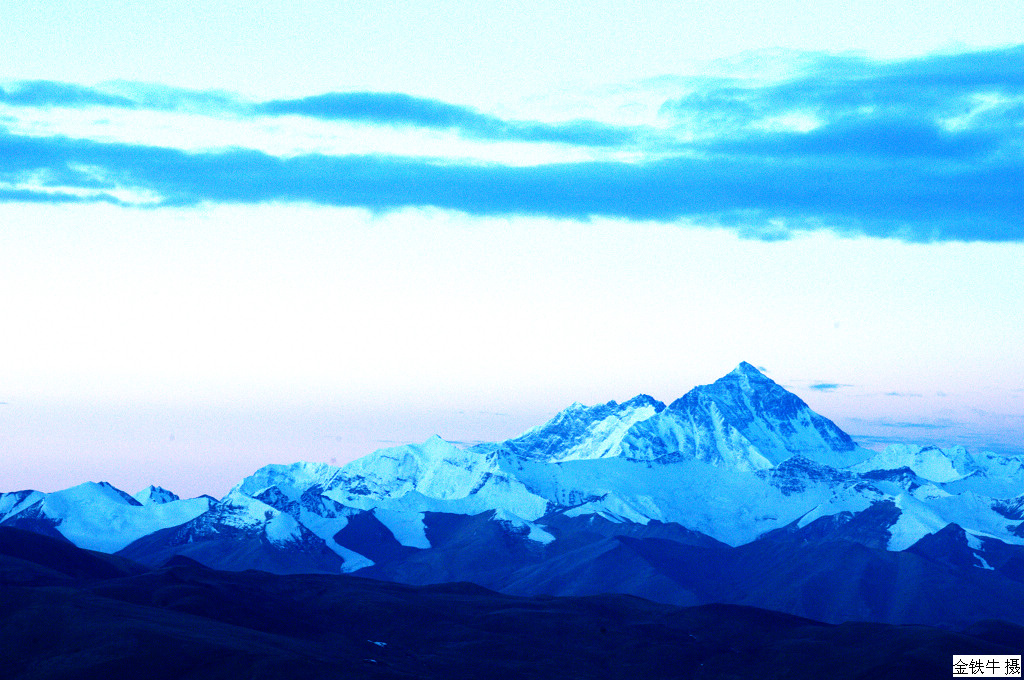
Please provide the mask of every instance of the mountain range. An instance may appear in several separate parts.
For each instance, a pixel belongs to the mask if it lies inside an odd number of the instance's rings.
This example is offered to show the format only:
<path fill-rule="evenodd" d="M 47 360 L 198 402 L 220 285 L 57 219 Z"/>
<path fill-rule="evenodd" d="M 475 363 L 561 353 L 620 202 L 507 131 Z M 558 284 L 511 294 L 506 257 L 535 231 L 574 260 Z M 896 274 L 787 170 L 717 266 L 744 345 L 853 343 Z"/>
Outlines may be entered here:
<path fill-rule="evenodd" d="M 225 497 L 184 499 L 156 486 L 132 496 L 104 483 L 88 483 L 58 492 L 17 491 L 0 494 L 0 526 L 29 531 L 156 569 L 184 558 L 214 569 L 232 571 L 255 569 L 278 574 L 348 574 L 415 586 L 465 581 L 513 596 L 633 595 L 669 605 L 692 606 L 720 603 L 757 607 L 830 623 L 855 620 L 894 624 L 928 624 L 960 629 L 989 618 L 1024 624 L 1024 457 L 899 444 L 878 452 L 859 446 L 848 434 L 745 361 L 713 384 L 699 386 L 667 405 L 646 395 L 592 406 L 573 404 L 549 421 L 513 439 L 463 448 L 439 439 L 377 451 L 340 467 L 316 462 L 266 466 L 241 481 Z"/>

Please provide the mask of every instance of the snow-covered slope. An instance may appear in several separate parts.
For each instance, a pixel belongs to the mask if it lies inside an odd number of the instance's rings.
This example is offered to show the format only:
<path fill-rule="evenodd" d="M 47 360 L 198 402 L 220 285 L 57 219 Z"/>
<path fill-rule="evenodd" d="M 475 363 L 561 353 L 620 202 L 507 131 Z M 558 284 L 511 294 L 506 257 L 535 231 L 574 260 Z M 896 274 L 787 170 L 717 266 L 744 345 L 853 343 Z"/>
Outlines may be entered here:
<path fill-rule="evenodd" d="M 682 451 L 710 461 L 738 462 L 762 469 L 779 464 L 795 455 L 835 468 L 844 468 L 866 459 L 873 453 L 860 447 L 831 421 L 812 411 L 803 401 L 774 382 L 748 363 L 742 362 L 731 372 L 710 385 L 696 387 L 667 408 L 662 417 L 670 417 L 691 434 L 692 444 L 688 441 Z M 671 456 L 671 450 L 658 453 Z"/>
<path fill-rule="evenodd" d="M 207 497 L 143 505 L 131 496 L 107 483 L 87 482 L 71 488 L 48 494 L 33 493 L 11 507 L 7 513 L 0 517 L 0 523 L 18 526 L 47 526 L 80 547 L 110 553 L 115 552 L 137 539 L 161 529 L 182 524 L 206 512 L 211 505 Z"/>
<path fill-rule="evenodd" d="M 903 444 L 894 444 L 871 457 L 853 466 L 853 470 L 860 472 L 879 470 L 892 470 L 900 468 L 908 468 L 921 478 L 940 483 L 945 483 L 961 479 L 981 469 L 963 447 L 954 447 L 944 450 L 934 446 L 919 446 Z"/>
<path fill-rule="evenodd" d="M 815 413 L 802 401 L 745 362 L 713 384 L 696 387 L 667 407 L 644 394 L 618 405 L 615 401 L 592 407 L 574 404 L 544 425 L 497 446 L 505 456 L 550 462 L 618 457 L 668 464 L 685 459 L 698 459 L 713 465 L 748 471 L 768 469 L 795 455 L 840 469 L 863 461 L 874 453 L 856 445 L 849 436 L 827 419 Z"/>
<path fill-rule="evenodd" d="M 542 516 L 548 509 L 548 500 L 534 493 L 512 474 L 502 468 L 499 453 L 481 448 L 462 449 L 436 436 L 423 443 L 380 450 L 344 466 L 330 487 L 324 490 L 325 495 L 346 506 L 363 509 L 380 508 L 395 511 L 423 512 L 428 510 L 466 514 L 475 514 L 494 509 L 502 509 L 524 519 L 531 520 Z"/>
<path fill-rule="evenodd" d="M 591 407 L 576 402 L 558 414 L 547 423 L 532 429 L 519 437 L 502 442 L 501 447 L 504 452 L 519 458 L 551 462 L 611 457 L 621 455 L 621 444 L 631 427 L 654 416 L 665 408 L 664 404 L 646 395 L 640 395 L 622 404 L 614 401 Z"/>
<path fill-rule="evenodd" d="M 290 513 L 233 489 L 206 512 L 182 524 L 157 531 L 143 537 L 120 550 L 118 554 L 139 562 L 156 566 L 177 554 L 185 555 L 214 568 L 229 570 L 260 569 L 280 573 L 307 573 L 316 572 L 339 573 L 344 570 L 343 558 L 319 536 Z M 371 564 L 364 559 L 356 559 L 351 566 L 355 568 Z"/>

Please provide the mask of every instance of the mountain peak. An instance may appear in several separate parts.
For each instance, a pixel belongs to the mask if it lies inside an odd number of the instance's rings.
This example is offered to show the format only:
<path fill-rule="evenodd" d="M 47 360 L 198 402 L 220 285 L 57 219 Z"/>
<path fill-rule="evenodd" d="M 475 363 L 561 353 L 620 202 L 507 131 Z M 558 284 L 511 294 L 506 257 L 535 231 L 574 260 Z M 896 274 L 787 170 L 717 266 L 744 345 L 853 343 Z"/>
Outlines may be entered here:
<path fill-rule="evenodd" d="M 647 407 L 653 407 L 657 413 L 665 409 L 665 404 L 650 396 L 645 394 L 640 394 L 625 402 L 620 406 L 624 409 Z"/>
<path fill-rule="evenodd" d="M 710 397 L 715 394 L 715 400 L 724 399 L 731 402 L 746 403 L 751 399 L 757 402 L 784 402 L 788 407 L 807 406 L 797 397 L 776 383 L 751 364 L 743 361 L 732 370 L 711 384 L 698 386 L 669 405 L 669 409 L 677 409 L 703 395 Z"/>
<path fill-rule="evenodd" d="M 164 504 L 178 500 L 180 500 L 179 496 L 168 490 L 158 486 L 152 485 L 134 495 L 134 498 L 143 505 L 158 504 Z"/>
<path fill-rule="evenodd" d="M 752 381 L 758 383 L 775 383 L 757 368 L 746 361 L 742 361 L 729 373 L 720 380 L 732 380 L 739 379 L 748 383 Z"/>
<path fill-rule="evenodd" d="M 714 441 L 722 442 L 736 440 L 750 446 L 774 466 L 797 453 L 817 463 L 843 468 L 863 461 L 870 453 L 857 447 L 850 437 L 829 420 L 815 413 L 798 397 L 773 381 L 752 365 L 743 361 L 732 371 L 710 385 L 697 386 L 667 407 L 685 422 L 700 424 L 709 433 L 716 433 Z"/>
<path fill-rule="evenodd" d="M 731 373 L 742 373 L 764 377 L 762 371 L 748 362 L 742 360 Z"/>
<path fill-rule="evenodd" d="M 612 457 L 620 455 L 620 444 L 632 426 L 666 409 L 663 403 L 645 394 L 640 394 L 621 404 L 613 400 L 593 406 L 586 406 L 577 401 L 557 414 L 547 423 L 531 429 L 519 437 L 501 442 L 502 449 L 512 454 L 537 460 L 558 461 Z"/>

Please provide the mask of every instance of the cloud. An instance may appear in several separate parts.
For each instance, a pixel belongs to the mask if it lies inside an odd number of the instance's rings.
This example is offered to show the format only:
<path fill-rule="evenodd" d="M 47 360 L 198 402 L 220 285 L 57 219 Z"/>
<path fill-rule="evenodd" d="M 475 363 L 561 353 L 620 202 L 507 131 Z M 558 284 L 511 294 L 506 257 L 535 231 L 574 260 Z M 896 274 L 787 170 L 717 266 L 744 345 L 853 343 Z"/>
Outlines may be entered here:
<path fill-rule="evenodd" d="M 330 93 L 302 98 L 251 103 L 223 92 L 207 92 L 152 84 L 117 81 L 98 88 L 51 81 L 23 81 L 0 90 L 0 103 L 25 107 L 57 107 L 78 108 L 96 106 L 246 117 L 291 115 L 330 121 L 345 121 L 381 126 L 406 126 L 454 131 L 467 138 L 534 143 L 559 143 L 579 146 L 608 147 L 634 146 L 640 140 L 656 136 L 648 129 L 616 126 L 589 120 L 577 120 L 559 123 L 507 120 L 480 112 L 470 107 L 399 93 L 358 92 Z"/>
<path fill-rule="evenodd" d="M 353 120 L 365 122 L 397 124 L 444 128 L 479 125 L 481 118 L 487 118 L 472 112 L 467 108 L 430 99 L 425 99 L 398 93 L 355 92 L 351 93 L 331 93 L 299 99 L 269 101 L 255 106 L 255 112 L 267 115 L 301 115 L 332 120 Z"/>
<path fill-rule="evenodd" d="M 531 121 L 510 121 L 478 112 L 472 108 L 398 93 L 350 92 L 346 93 L 331 93 L 299 99 L 269 101 L 253 106 L 256 113 L 266 115 L 299 115 L 328 120 L 341 120 L 383 125 L 400 125 L 455 130 L 467 137 L 506 141 L 563 143 L 584 146 L 621 146 L 635 144 L 640 131 L 591 121 L 574 121 L 566 123 L 546 123 Z"/>
<path fill-rule="evenodd" d="M 532 215 L 584 219 L 593 216 L 669 221 L 686 218 L 733 228 L 748 236 L 770 239 L 779 237 L 778 219 L 787 221 L 781 237 L 790 229 L 829 226 L 848 232 L 919 240 L 1023 240 L 1024 227 L 1024 162 L 1016 160 L 1004 167 L 906 167 L 901 174 L 830 165 L 682 156 L 644 163 L 586 162 L 519 167 L 377 155 L 330 156 L 314 154 L 285 158 L 247 149 L 189 153 L 178 149 L 60 137 L 20 136 L 0 131 L 0 180 L 27 192 L 26 178 L 42 177 L 46 188 L 84 188 L 156 192 L 167 205 L 192 205 L 208 201 L 244 203 L 290 201 L 385 210 L 422 206 L 445 208 L 476 215 Z M 47 200 L 46 196 L 35 195 L 24 200 Z"/>
<path fill-rule="evenodd" d="M 937 423 L 917 423 L 909 422 L 879 421 L 878 425 L 886 427 L 906 429 L 946 429 L 951 426 L 947 424 Z"/>
<path fill-rule="evenodd" d="M 109 93 L 130 101 L 132 107 L 160 111 L 198 113 L 212 116 L 226 114 L 233 116 L 251 116 L 251 104 L 237 96 L 227 92 L 198 90 L 156 84 L 127 81 L 112 81 L 104 84 L 100 92 Z"/>
<path fill-rule="evenodd" d="M 97 88 L 56 81 L 37 80 L 33 81 L 19 81 L 0 88 L 0 104 L 28 108 L 82 108 L 96 106 L 126 109 L 198 113 L 209 115 L 252 115 L 252 104 L 226 92 L 195 90 L 155 84 L 124 81 L 110 81 Z"/>
<path fill-rule="evenodd" d="M 60 107 L 77 108 L 89 106 L 109 106 L 121 108 L 137 108 L 138 104 L 129 98 L 117 95 L 104 93 L 93 88 L 72 84 L 49 81 L 23 81 L 0 89 L 0 103 L 17 106 L 46 107 Z"/>
<path fill-rule="evenodd" d="M 64 203 L 87 203 L 104 202 L 128 207 L 128 204 L 107 193 L 99 192 L 88 195 L 82 195 L 59 191 L 44 191 L 28 189 L 8 188 L 0 186 L 0 202 L 39 203 L 59 204 Z"/>
<path fill-rule="evenodd" d="M 937 123 L 893 116 L 887 117 L 853 118 L 830 123 L 808 132 L 760 132 L 706 144 L 705 148 L 714 151 L 748 155 L 767 155 L 778 158 L 818 158 L 827 156 L 846 158 L 930 159 L 968 160 L 983 159 L 998 150 L 1002 139 L 998 131 L 947 131 Z"/>
<path fill-rule="evenodd" d="M 942 424 L 896 423 L 885 421 L 860 421 L 867 424 L 869 429 L 874 425 L 893 429 L 891 433 L 877 434 L 850 433 L 852 437 L 862 445 L 881 447 L 896 443 L 923 446 L 928 445 L 946 448 L 956 445 L 963 445 L 976 452 L 987 451 L 1001 455 L 1024 455 L 1024 451 L 1019 442 L 1006 437 L 1005 433 L 979 431 L 974 429 L 968 424 Z"/>
<path fill-rule="evenodd" d="M 809 385 L 809 389 L 820 391 L 830 392 L 834 391 L 839 388 L 846 387 L 851 387 L 852 385 L 845 384 L 829 383 L 818 383 Z"/>
<path fill-rule="evenodd" d="M 52 82 L 4 90 L 4 97 L 27 106 L 106 104 L 132 107 L 195 108 L 247 116 L 291 116 L 448 130 L 483 140 L 526 141 L 643 149 L 635 161 L 584 161 L 525 166 L 379 154 L 345 155 L 308 154 L 285 158 L 246 148 L 191 153 L 171 148 L 60 137 L 22 136 L 0 131 L 0 200 L 52 201 L 93 200 L 126 201 L 125 192 L 155 195 L 155 205 L 193 205 L 206 202 L 292 201 L 384 211 L 409 207 L 437 207 L 477 215 L 531 215 L 578 219 L 600 216 L 638 220 L 680 221 L 729 228 L 746 237 L 778 241 L 802 230 L 830 229 L 840 233 L 916 241 L 1024 241 L 1024 46 L 1009 49 L 886 63 L 846 57 L 820 57 L 791 80 L 766 84 L 724 79 L 694 80 L 691 93 L 665 103 L 663 113 L 675 122 L 673 142 L 642 127 L 616 127 L 590 121 L 559 123 L 503 120 L 463 106 L 396 93 L 338 93 L 252 104 L 221 94 L 123 85 L 118 95 Z"/>
<path fill-rule="evenodd" d="M 917 240 L 1021 240 L 1021 213 L 1006 200 L 1021 201 L 1024 179 L 1024 46 L 1009 49 L 886 63 L 846 57 L 820 57 L 798 78 L 766 85 L 718 79 L 697 82 L 691 94 L 665 103 L 662 111 L 695 136 L 694 146 L 722 162 L 756 167 L 761 163 L 778 168 L 782 179 L 801 183 L 808 193 L 824 191 L 820 215 L 828 219 L 850 219 L 846 227 L 855 232 Z M 796 191 L 763 195 L 760 207 L 782 218 Z M 809 218 L 812 213 L 810 195 L 792 208 Z M 979 208 L 972 217 L 958 209 L 971 204 Z M 961 212 L 955 220 L 943 220 L 943 211 Z M 832 198 L 833 214 L 828 214 L 827 198 Z M 864 191 L 856 191 L 855 183 L 863 183 Z"/>
<path fill-rule="evenodd" d="M 931 422 L 918 422 L 894 421 L 887 419 L 867 419 L 851 418 L 850 420 L 864 426 L 901 429 L 933 430 L 944 429 L 948 429 L 955 426 L 955 423 L 946 419 L 942 419 Z"/>
<path fill-rule="evenodd" d="M 690 127 L 710 150 L 736 154 L 789 158 L 859 158 L 885 160 L 924 159 L 976 160 L 1004 153 L 1021 156 L 1020 127 L 1024 114 L 1024 46 L 997 51 L 928 57 L 891 63 L 846 57 L 819 57 L 805 73 L 782 83 L 754 84 L 720 79 L 697 83 L 693 92 L 663 105 L 663 113 Z"/>
<path fill-rule="evenodd" d="M 924 396 L 919 393 L 911 393 L 892 391 L 894 392 L 890 392 L 884 393 L 884 396 L 899 397 L 906 397 L 919 398 Z"/>

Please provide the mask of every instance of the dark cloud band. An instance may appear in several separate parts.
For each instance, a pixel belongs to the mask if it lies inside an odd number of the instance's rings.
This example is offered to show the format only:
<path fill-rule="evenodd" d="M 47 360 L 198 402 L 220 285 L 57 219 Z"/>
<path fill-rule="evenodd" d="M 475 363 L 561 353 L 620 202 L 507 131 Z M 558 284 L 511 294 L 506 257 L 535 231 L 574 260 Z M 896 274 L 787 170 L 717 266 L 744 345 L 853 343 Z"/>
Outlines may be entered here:
<path fill-rule="evenodd" d="M 321 119 L 452 130 L 470 138 L 639 149 L 656 152 L 641 162 L 578 162 L 523 167 L 381 155 L 277 157 L 251 149 L 190 153 L 176 149 L 56 137 L 31 137 L 0 133 L 0 200 L 40 201 L 114 200 L 118 188 L 158 194 L 162 205 L 191 205 L 208 202 L 292 201 L 384 211 L 408 207 L 438 207 L 478 215 L 534 215 L 578 219 L 601 216 L 639 220 L 687 220 L 731 228 L 748 236 L 766 239 L 786 238 L 795 230 L 829 228 L 840 232 L 909 240 L 1024 241 L 1024 46 L 1003 50 L 884 63 L 852 58 L 821 57 L 808 71 L 783 83 L 752 85 L 726 80 L 694 80 L 692 92 L 661 107 L 686 143 L 639 128 L 614 127 L 586 120 L 559 124 L 504 120 L 466 107 L 401 94 L 337 93 L 250 105 L 223 94 L 149 90 L 121 96 L 73 85 L 37 82 L 3 90 L 0 101 L 17 106 L 98 105 L 220 112 L 242 117 L 296 115 Z M 801 115 L 816 122 L 807 129 L 777 122 Z"/>
<path fill-rule="evenodd" d="M 1024 164 L 1019 160 L 950 166 L 908 161 L 898 165 L 866 164 L 842 160 L 826 163 L 776 159 L 687 156 L 647 163 L 591 162 L 519 167 L 443 162 L 392 156 L 329 156 L 313 154 L 284 159 L 253 150 L 194 153 L 165 148 L 56 137 L 40 138 L 0 133 L 0 178 L 10 186 L 26 187 L 27 178 L 42 178 L 51 188 L 76 187 L 104 192 L 122 188 L 157 192 L 165 205 L 192 205 L 204 202 L 245 202 L 292 201 L 384 211 L 407 207 L 432 206 L 478 215 L 535 215 L 581 219 L 596 216 L 668 221 L 685 218 L 722 224 L 759 238 L 785 237 L 788 229 L 828 227 L 850 232 L 915 240 L 1024 241 Z"/>

